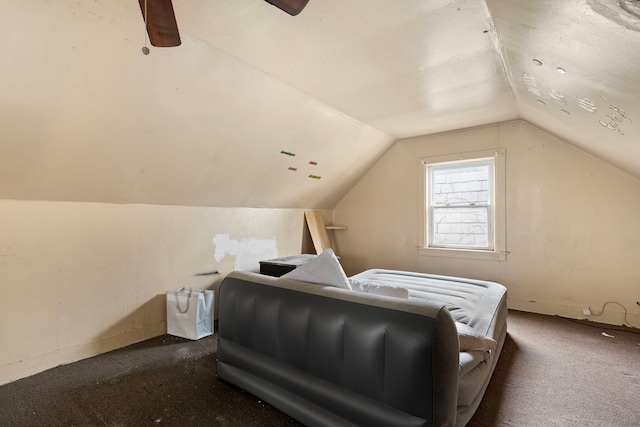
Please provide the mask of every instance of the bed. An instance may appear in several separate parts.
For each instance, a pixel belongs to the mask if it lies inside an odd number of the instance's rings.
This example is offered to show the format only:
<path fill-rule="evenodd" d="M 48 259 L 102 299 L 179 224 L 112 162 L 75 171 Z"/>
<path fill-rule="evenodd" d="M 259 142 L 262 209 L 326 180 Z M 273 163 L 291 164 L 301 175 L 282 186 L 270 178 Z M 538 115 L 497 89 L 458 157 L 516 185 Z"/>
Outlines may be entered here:
<path fill-rule="evenodd" d="M 476 410 L 488 385 L 506 336 L 506 289 L 502 285 L 492 282 L 411 272 L 373 269 L 348 278 L 335 265 L 328 281 L 313 266 L 278 278 L 245 272 L 233 272 L 223 280 L 220 291 L 218 358 L 217 365 L 220 378 L 250 392 L 308 426 L 465 426 Z"/>

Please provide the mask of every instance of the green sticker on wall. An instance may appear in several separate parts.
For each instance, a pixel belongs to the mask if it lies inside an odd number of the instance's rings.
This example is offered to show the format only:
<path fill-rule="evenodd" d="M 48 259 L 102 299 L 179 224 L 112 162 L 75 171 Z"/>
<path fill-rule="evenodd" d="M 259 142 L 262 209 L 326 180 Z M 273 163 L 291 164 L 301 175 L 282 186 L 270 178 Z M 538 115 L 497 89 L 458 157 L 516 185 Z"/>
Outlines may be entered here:
<path fill-rule="evenodd" d="M 321 179 L 321 177 L 316 175 L 310 175 L 307 177 L 314 179 Z"/>

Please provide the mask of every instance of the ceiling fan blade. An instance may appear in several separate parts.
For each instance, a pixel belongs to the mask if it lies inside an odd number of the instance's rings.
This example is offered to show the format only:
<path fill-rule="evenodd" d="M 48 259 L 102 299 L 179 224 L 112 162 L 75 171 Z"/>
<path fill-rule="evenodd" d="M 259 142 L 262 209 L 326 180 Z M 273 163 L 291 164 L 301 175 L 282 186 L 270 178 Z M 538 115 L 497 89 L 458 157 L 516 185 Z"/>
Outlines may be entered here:
<path fill-rule="evenodd" d="M 269 3 L 275 6 L 289 14 L 295 16 L 299 14 L 304 8 L 307 4 L 309 0 L 265 0 Z"/>
<path fill-rule="evenodd" d="M 145 20 L 150 41 L 153 46 L 160 47 L 172 47 L 179 46 L 181 42 L 174 11 L 171 0 L 139 0 L 142 13 Z"/>

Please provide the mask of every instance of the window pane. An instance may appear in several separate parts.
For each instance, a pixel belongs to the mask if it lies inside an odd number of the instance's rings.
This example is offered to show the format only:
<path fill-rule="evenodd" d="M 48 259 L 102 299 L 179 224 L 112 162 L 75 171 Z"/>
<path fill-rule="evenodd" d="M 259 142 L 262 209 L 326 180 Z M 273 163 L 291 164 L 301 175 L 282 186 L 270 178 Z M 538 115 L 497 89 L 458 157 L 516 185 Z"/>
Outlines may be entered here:
<path fill-rule="evenodd" d="M 430 204 L 431 208 L 430 237 L 430 246 L 435 247 L 480 249 L 487 250 L 493 250 L 492 187 L 493 159 L 453 164 L 430 165 Z"/>
<path fill-rule="evenodd" d="M 490 242 L 489 207 L 473 207 L 443 207 L 445 208 L 434 207 L 432 212 L 433 216 L 433 221 L 431 237 L 432 237 L 431 245 L 443 247 L 464 247 L 488 249 L 492 249 Z"/>
<path fill-rule="evenodd" d="M 490 203 L 490 186 L 489 182 L 490 172 L 490 164 L 486 163 L 480 164 L 476 164 L 441 167 L 432 167 L 432 195 L 431 204 L 435 206 L 448 205 L 463 205 L 486 204 Z"/>

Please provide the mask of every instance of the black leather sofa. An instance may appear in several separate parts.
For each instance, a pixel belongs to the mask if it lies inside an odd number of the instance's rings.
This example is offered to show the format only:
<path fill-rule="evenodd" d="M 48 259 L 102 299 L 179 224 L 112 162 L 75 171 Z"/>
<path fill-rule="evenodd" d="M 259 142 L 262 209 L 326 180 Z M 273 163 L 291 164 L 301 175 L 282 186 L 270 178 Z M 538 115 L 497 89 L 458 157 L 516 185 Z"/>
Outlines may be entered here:
<path fill-rule="evenodd" d="M 506 333 L 506 288 L 494 283 L 384 270 L 371 270 L 354 277 L 406 285 L 411 298 L 402 299 L 355 292 L 345 289 L 243 272 L 234 272 L 225 278 L 220 289 L 218 358 L 217 367 L 220 378 L 248 391 L 308 426 L 464 426 L 476 410 L 491 376 Z M 460 351 L 457 324 L 477 326 L 496 344 L 493 351 L 480 350 Z M 442 302 L 444 290 L 449 293 L 449 300 Z"/>

